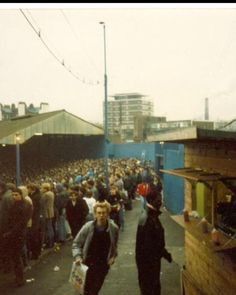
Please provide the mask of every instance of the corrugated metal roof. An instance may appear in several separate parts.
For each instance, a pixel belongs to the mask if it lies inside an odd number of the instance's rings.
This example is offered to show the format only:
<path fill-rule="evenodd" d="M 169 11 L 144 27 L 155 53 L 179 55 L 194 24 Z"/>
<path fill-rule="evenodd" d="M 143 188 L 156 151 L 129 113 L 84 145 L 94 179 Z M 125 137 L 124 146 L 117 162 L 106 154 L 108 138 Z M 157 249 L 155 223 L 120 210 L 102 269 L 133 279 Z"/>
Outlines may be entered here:
<path fill-rule="evenodd" d="M 215 130 L 203 129 L 195 127 L 190 127 L 188 128 L 180 128 L 176 130 L 161 132 L 160 133 L 156 135 L 148 136 L 148 141 L 151 142 L 155 141 L 164 142 L 171 142 L 184 143 L 188 142 L 207 141 L 232 141 L 236 142 L 236 132 L 223 131 L 219 130 Z"/>
<path fill-rule="evenodd" d="M 22 136 L 22 142 L 26 141 L 37 133 L 50 134 L 67 134 L 100 135 L 104 133 L 102 128 L 101 128 L 78 117 L 63 110 L 56 111 L 39 114 L 31 114 L 24 116 L 18 117 L 8 120 L 0 121 L 0 143 L 9 144 L 15 144 L 15 137 L 16 133 L 20 133 Z"/>

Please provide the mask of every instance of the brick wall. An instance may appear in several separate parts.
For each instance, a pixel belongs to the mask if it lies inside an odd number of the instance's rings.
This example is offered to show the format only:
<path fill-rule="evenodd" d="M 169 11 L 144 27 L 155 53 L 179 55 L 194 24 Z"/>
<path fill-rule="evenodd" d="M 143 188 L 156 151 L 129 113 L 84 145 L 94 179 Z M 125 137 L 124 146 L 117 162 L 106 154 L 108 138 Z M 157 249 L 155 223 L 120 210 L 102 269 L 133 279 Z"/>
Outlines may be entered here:
<path fill-rule="evenodd" d="M 213 251 L 192 235 L 188 232 L 185 232 L 185 248 L 186 268 L 193 278 L 197 287 L 201 290 L 203 294 L 210 295 L 236 295 L 236 265 L 230 256 L 223 253 L 215 252 Z M 199 295 L 199 293 L 195 293 L 195 295 Z M 187 291 L 186 294 L 190 294 Z"/>
<path fill-rule="evenodd" d="M 190 274 L 194 281 L 192 284 L 187 280 L 182 279 L 185 286 L 185 294 L 190 295 L 198 295 L 201 293 L 197 289 L 201 290 L 202 294 L 211 295 L 236 295 L 236 262 L 232 259 L 232 255 L 228 254 L 225 252 L 214 252 L 195 237 L 191 233 L 186 231 L 185 234 L 185 246 L 186 268 L 186 273 Z M 190 144 L 185 145 L 185 167 L 198 167 L 213 172 L 217 172 L 229 176 L 236 176 L 236 144 L 215 142 L 211 144 L 202 143 Z M 194 202 L 195 202 L 191 184 L 189 181 L 185 181 L 185 205 L 188 210 L 196 210 Z M 217 190 L 218 200 L 223 198 L 227 191 L 226 187 L 219 182 L 217 185 Z M 207 196 L 207 209 L 210 213 L 211 200 L 210 196 Z"/>

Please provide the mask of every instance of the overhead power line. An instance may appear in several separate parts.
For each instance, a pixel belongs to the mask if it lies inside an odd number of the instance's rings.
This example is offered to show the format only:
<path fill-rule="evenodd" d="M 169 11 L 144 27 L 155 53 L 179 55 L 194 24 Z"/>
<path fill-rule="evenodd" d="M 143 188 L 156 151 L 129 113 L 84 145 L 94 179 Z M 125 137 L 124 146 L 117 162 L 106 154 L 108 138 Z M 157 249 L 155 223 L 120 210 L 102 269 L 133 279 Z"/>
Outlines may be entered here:
<path fill-rule="evenodd" d="M 33 22 L 34 23 L 34 27 L 36 27 L 38 32 L 39 32 L 40 36 L 41 35 L 41 31 L 40 26 L 37 22 L 33 15 L 32 14 L 29 9 L 26 9 L 27 12 L 30 17 L 30 18 Z M 48 48 L 49 46 L 50 48 L 54 47 L 54 54 L 58 56 L 62 56 L 62 54 L 58 52 L 58 50 L 51 44 L 52 46 L 50 46 L 50 42 L 51 43 L 50 40 L 47 39 Z M 61 57 L 60 60 L 62 59 Z M 55 51 L 56 49 L 56 53 Z"/>
<path fill-rule="evenodd" d="M 47 44 L 43 38 L 42 37 L 41 31 L 36 29 L 24 12 L 22 9 L 19 9 L 22 14 L 27 21 L 30 26 L 34 31 L 40 39 L 41 41 L 52 56 L 75 78 L 81 82 L 85 84 L 94 85 L 100 84 L 99 83 L 99 81 L 93 82 L 91 80 L 87 81 L 87 79 L 83 78 L 82 78 L 77 74 L 73 72 L 70 68 L 70 67 L 65 64 L 64 59 L 61 60 L 53 51 Z"/>
<path fill-rule="evenodd" d="M 70 28 L 74 36 L 79 43 L 79 44 L 83 50 L 84 54 L 87 56 L 89 61 L 92 66 L 96 71 L 98 73 L 99 71 L 96 65 L 88 54 L 86 54 L 86 50 L 84 48 L 80 38 L 79 37 L 77 33 L 71 23 L 64 11 L 61 8 L 60 10 L 66 22 Z"/>

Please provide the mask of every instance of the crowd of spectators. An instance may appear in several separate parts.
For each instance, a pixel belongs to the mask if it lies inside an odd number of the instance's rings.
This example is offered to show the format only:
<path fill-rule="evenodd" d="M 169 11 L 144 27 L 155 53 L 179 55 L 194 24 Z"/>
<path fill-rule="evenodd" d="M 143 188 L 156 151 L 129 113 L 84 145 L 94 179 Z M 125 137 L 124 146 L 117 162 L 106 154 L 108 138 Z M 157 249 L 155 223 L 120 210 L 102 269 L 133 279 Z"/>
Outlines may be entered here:
<path fill-rule="evenodd" d="M 13 182 L 15 178 L 4 173 L 0 183 L 0 266 L 5 273 L 11 271 L 11 264 L 14 268 L 17 287 L 25 284 L 24 275 L 24 270 L 30 259 L 38 259 L 45 248 L 54 248 L 58 243 L 62 244 L 69 240 L 74 239 L 81 228 L 86 222 L 94 219 L 93 209 L 96 202 L 107 200 L 111 206 L 110 218 L 117 224 L 122 232 L 125 227 L 125 212 L 132 209 L 132 200 L 136 198 L 137 188 L 144 183 L 149 183 L 149 189 L 156 189 L 161 191 L 162 187 L 160 180 L 150 163 L 142 162 L 136 159 L 109 159 L 109 187 L 106 186 L 104 159 L 86 159 L 67 163 L 61 163 L 55 167 L 47 169 L 25 170 L 21 178 L 21 187 L 16 187 Z M 142 189 L 137 192 L 142 196 Z"/>

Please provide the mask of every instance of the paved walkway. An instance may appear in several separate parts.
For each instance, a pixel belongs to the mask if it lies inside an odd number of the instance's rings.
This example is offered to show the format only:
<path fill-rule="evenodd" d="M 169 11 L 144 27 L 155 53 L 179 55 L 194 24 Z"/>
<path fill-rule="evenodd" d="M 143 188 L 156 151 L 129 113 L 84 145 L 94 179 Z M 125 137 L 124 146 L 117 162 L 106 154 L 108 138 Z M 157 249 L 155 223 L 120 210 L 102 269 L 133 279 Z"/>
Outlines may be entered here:
<path fill-rule="evenodd" d="M 62 246 L 59 252 L 46 252 L 36 264 L 32 265 L 31 269 L 26 272 L 26 279 L 33 278 L 36 280 L 20 288 L 14 288 L 13 283 L 14 276 L 13 273 L 6 275 L 0 274 L 0 294 L 9 295 L 20 295 L 24 294 L 31 295 L 75 295 L 73 288 L 68 282 L 69 275 L 71 268 L 72 259 L 71 248 L 71 242 L 67 242 L 66 245 Z M 100 295 L 140 295 L 138 284 L 134 252 L 135 248 L 135 239 L 138 219 L 141 209 L 140 200 L 135 200 L 133 204 L 133 211 L 126 211 L 126 226 L 124 232 L 120 233 L 118 252 L 118 256 L 116 262 L 112 267 L 106 279 Z M 174 261 L 170 264 L 163 259 L 162 262 L 162 273 L 161 277 L 162 285 L 162 295 L 181 295 L 180 288 L 180 269 L 183 263 L 183 238 L 184 234 L 183 229 L 178 226 L 169 216 L 168 212 L 163 209 L 163 213 L 161 217 L 162 222 L 165 229 L 166 243 L 167 248 L 172 254 Z M 57 273 L 53 270 L 56 265 L 61 268 Z"/>
<path fill-rule="evenodd" d="M 102 290 L 101 295 L 110 295 L 114 294 L 123 295 L 140 295 L 138 284 L 135 260 L 135 243 L 137 224 L 141 209 L 140 205 L 140 201 L 136 200 L 134 202 L 133 210 L 126 212 L 126 226 L 125 231 L 120 234 L 119 245 L 119 253 L 116 261 L 108 275 Z M 161 275 L 162 289 L 162 295 L 181 295 L 180 286 L 180 269 L 184 262 L 183 250 L 184 238 L 184 232 L 170 217 L 168 212 L 163 207 L 162 211 L 161 220 L 165 229 L 166 243 L 167 248 L 172 254 L 174 260 L 170 265 L 166 260 L 162 259 L 162 271 Z"/>

